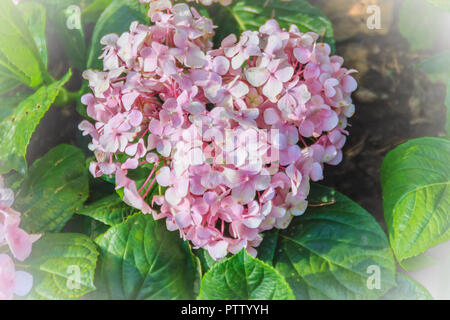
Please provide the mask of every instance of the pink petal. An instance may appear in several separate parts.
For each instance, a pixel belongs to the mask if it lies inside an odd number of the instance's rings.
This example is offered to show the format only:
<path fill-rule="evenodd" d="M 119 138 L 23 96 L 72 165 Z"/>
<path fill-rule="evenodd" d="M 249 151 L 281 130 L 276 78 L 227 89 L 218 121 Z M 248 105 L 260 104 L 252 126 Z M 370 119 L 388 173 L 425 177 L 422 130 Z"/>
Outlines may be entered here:
<path fill-rule="evenodd" d="M 274 77 L 269 77 L 269 79 L 266 84 L 263 88 L 262 92 L 270 101 L 275 102 L 277 97 L 281 92 L 283 88 L 283 84 L 281 81 Z"/>
<path fill-rule="evenodd" d="M 166 166 L 161 168 L 156 176 L 157 183 L 161 186 L 163 187 L 167 187 L 171 185 L 172 183 L 172 175 L 169 167 Z"/>
<path fill-rule="evenodd" d="M 222 241 L 219 241 L 208 244 L 207 249 L 210 255 L 214 260 L 218 260 L 222 259 L 227 255 L 228 251 L 228 242 L 224 240 L 220 240 Z"/>
<path fill-rule="evenodd" d="M 284 82 L 288 82 L 292 77 L 294 73 L 294 69 L 290 66 L 277 70 L 279 71 L 276 71 L 275 76 L 277 79 L 284 83 Z"/>
<path fill-rule="evenodd" d="M 33 284 L 33 279 L 32 275 L 26 272 L 22 271 L 16 271 L 15 274 L 14 294 L 18 295 L 19 296 L 25 296 L 31 291 Z"/>
<path fill-rule="evenodd" d="M 300 63 L 305 64 L 309 62 L 311 57 L 311 51 L 308 50 L 304 48 L 295 48 L 293 52 L 295 57 Z"/>
<path fill-rule="evenodd" d="M 342 82 L 342 87 L 345 93 L 350 93 L 354 92 L 357 88 L 357 83 L 355 79 L 351 76 L 347 75 L 341 80 Z"/>
<path fill-rule="evenodd" d="M 264 119 L 265 123 L 269 125 L 273 125 L 281 121 L 280 117 L 278 113 L 275 109 L 271 108 L 269 108 L 265 110 L 264 115 Z"/>
<path fill-rule="evenodd" d="M 213 61 L 213 71 L 221 75 L 225 75 L 228 71 L 230 67 L 230 62 L 227 58 L 222 56 L 217 56 Z"/>
<path fill-rule="evenodd" d="M 265 68 L 260 68 L 256 67 L 254 68 L 250 68 L 245 71 L 245 75 L 248 81 L 251 85 L 255 87 L 259 87 L 266 83 L 270 76 L 270 75 L 269 71 Z"/>

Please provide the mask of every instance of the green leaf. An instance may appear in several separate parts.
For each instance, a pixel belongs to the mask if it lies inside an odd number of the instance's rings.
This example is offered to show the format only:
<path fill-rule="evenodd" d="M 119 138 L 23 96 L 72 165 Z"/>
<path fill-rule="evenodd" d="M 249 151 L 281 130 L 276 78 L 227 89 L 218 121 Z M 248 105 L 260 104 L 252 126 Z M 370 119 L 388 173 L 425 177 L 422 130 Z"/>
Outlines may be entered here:
<path fill-rule="evenodd" d="M 203 276 L 200 290 L 199 299 L 208 300 L 293 300 L 295 297 L 291 289 L 282 276 L 272 267 L 259 260 L 252 257 L 243 249 L 241 252 L 217 264 Z"/>
<path fill-rule="evenodd" d="M 446 131 L 447 137 L 450 137 L 450 79 L 449 79 L 447 84 L 446 101 L 445 99 L 446 109 Z"/>
<path fill-rule="evenodd" d="M 138 211 L 124 203 L 122 199 L 116 194 L 112 194 L 112 195 L 105 197 L 102 199 L 90 204 L 85 206 L 80 210 L 76 211 L 77 214 L 88 216 L 92 218 L 110 226 L 114 226 L 123 222 L 128 216 L 132 215 Z"/>
<path fill-rule="evenodd" d="M 22 225 L 26 230 L 35 233 L 60 231 L 72 216 L 77 207 L 81 207 L 88 196 L 88 177 L 84 165 L 84 154 L 78 148 L 68 145 L 59 145 L 50 151 L 43 157 L 34 162 L 30 168 L 29 172 L 16 196 L 15 207 L 23 214 Z"/>
<path fill-rule="evenodd" d="M 0 96 L 1 96 L 15 89 L 22 84 L 17 80 L 15 78 L 11 78 L 8 73 L 8 71 L 4 74 L 2 71 L 3 67 L 0 66 Z"/>
<path fill-rule="evenodd" d="M 440 53 L 423 60 L 415 67 L 422 70 L 428 75 L 428 77 L 433 81 L 441 81 L 447 83 L 450 79 L 450 51 L 445 51 Z"/>
<path fill-rule="evenodd" d="M 408 142 L 398 147 L 389 153 L 382 164 L 382 181 L 384 213 L 392 248 L 400 264 L 406 259 L 419 255 L 429 248 L 450 239 L 450 190 L 449 186 L 450 174 L 450 141 L 437 138 L 420 138 Z"/>
<path fill-rule="evenodd" d="M 36 45 L 42 61 L 46 69 L 47 68 L 48 62 L 48 57 L 46 37 L 46 25 L 47 21 L 46 16 L 46 8 L 39 3 L 35 2 L 23 2 L 18 4 L 18 8 L 22 14 L 25 23 L 30 31 Z"/>
<path fill-rule="evenodd" d="M 0 44 L 0 66 L 2 71 L 8 70 L 8 77 L 16 80 L 30 87 L 37 87 L 42 83 L 44 78 L 48 77 L 32 35 L 18 10 L 11 0 L 0 1 Z"/>
<path fill-rule="evenodd" d="M 269 19 L 276 18 L 281 27 L 288 29 L 292 24 L 297 25 L 301 32 L 314 32 L 320 35 L 323 41 L 329 44 L 334 51 L 334 34 L 331 22 L 328 19 L 318 8 L 312 6 L 305 0 L 294 0 L 290 1 L 274 0 L 237 0 L 231 5 L 223 8 L 220 12 L 225 12 L 219 15 L 219 20 L 217 21 L 219 28 L 217 29 L 219 40 L 231 33 L 239 34 L 243 31 L 248 30 L 257 30 Z M 236 22 L 230 23 L 230 17 L 224 13 L 227 11 Z M 233 27 L 237 25 L 238 29 Z"/>
<path fill-rule="evenodd" d="M 16 170 L 24 173 L 26 170 L 26 162 L 25 157 L 28 145 L 33 134 L 41 119 L 48 110 L 55 100 L 62 87 L 71 77 L 70 71 L 59 81 L 55 82 L 48 86 L 44 86 L 19 104 L 12 115 L 11 115 L 0 123 L 0 141 L 2 141 L 0 148 L 0 174 L 7 173 L 12 170 Z"/>
<path fill-rule="evenodd" d="M 164 221 L 155 221 L 151 215 L 138 214 L 129 218 L 124 223 L 114 226 L 103 235 L 97 238 L 96 242 L 100 248 L 101 256 L 101 274 L 110 299 L 139 299 L 192 299 L 196 274 L 195 262 L 189 251 L 177 233 L 168 231 Z"/>
<path fill-rule="evenodd" d="M 383 300 L 433 300 L 433 298 L 429 292 L 420 284 L 414 280 L 407 276 L 399 273 L 396 278 L 397 286 L 390 290 L 383 298 Z"/>
<path fill-rule="evenodd" d="M 98 59 L 102 51 L 102 46 L 100 43 L 101 38 L 106 35 L 112 33 L 120 34 L 128 30 L 129 30 L 130 24 L 134 21 L 138 21 L 142 23 L 148 23 L 149 18 L 147 16 L 148 7 L 134 0 L 114 0 L 101 15 L 97 22 L 93 32 L 87 63 L 87 68 L 102 69 L 102 61 Z"/>
<path fill-rule="evenodd" d="M 279 236 L 279 229 L 272 229 L 274 230 L 266 231 L 261 234 L 263 241 L 256 251 L 258 251 L 257 258 L 271 265 L 273 265 L 275 259 Z"/>
<path fill-rule="evenodd" d="M 17 94 L 10 96 L 2 97 L 2 100 L 0 104 L 0 122 L 1 122 L 11 116 L 14 112 L 14 111 L 21 101 L 27 98 L 27 94 L 23 92 L 18 92 Z"/>
<path fill-rule="evenodd" d="M 214 260 L 209 254 L 207 250 L 203 249 L 197 249 L 199 250 L 195 250 L 195 253 L 198 258 L 200 261 L 202 268 L 203 273 L 207 272 L 208 271 L 215 265 L 220 262 Z"/>
<path fill-rule="evenodd" d="M 95 287 L 93 282 L 98 254 L 96 246 L 87 236 L 80 234 L 62 233 L 60 234 L 48 234 L 33 245 L 33 251 L 31 257 L 25 262 L 30 264 L 33 270 L 32 273 L 34 277 L 34 287 L 27 299 L 43 299 L 58 300 L 75 299 L 95 290 Z"/>
<path fill-rule="evenodd" d="M 48 18 L 52 28 L 56 34 L 61 45 L 64 49 L 72 65 L 80 70 L 84 70 L 86 66 L 87 55 L 87 51 L 85 35 L 81 21 L 81 13 L 86 1 L 80 0 L 41 0 L 47 8 L 48 14 Z"/>
<path fill-rule="evenodd" d="M 82 12 L 82 18 L 84 23 L 89 23 L 96 22 L 101 13 L 110 5 L 113 0 L 95 0 L 89 4 Z"/>
<path fill-rule="evenodd" d="M 303 216 L 293 219 L 288 229 L 280 233 L 277 253 L 274 264 L 276 269 L 283 275 L 291 286 L 298 299 L 378 299 L 395 285 L 395 263 L 385 234 L 374 218 L 360 206 L 343 195 L 329 188 L 319 185 L 313 185 L 309 197 L 310 203 L 324 205 L 316 207 L 310 207 Z M 370 289 L 368 285 L 373 273 L 372 268 L 378 269 L 380 277 L 380 289 L 374 288 Z"/>
<path fill-rule="evenodd" d="M 446 20 L 449 16 L 447 12 L 440 11 L 433 5 L 426 1 L 420 0 L 405 0 L 401 5 L 399 15 L 399 22 L 398 22 L 400 33 L 407 39 L 410 44 L 411 50 L 430 50 L 434 48 L 435 42 L 440 35 L 441 27 L 442 22 Z"/>

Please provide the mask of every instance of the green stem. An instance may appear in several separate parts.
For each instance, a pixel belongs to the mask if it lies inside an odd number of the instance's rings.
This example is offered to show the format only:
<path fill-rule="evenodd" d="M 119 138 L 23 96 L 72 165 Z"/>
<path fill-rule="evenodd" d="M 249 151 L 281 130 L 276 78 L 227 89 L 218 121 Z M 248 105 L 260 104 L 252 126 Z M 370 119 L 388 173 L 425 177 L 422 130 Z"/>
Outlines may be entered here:
<path fill-rule="evenodd" d="M 82 91 L 81 90 L 76 92 L 69 91 L 65 88 L 61 88 L 60 92 L 55 100 L 54 105 L 59 107 L 63 107 L 69 104 L 70 103 L 78 100 Z"/>

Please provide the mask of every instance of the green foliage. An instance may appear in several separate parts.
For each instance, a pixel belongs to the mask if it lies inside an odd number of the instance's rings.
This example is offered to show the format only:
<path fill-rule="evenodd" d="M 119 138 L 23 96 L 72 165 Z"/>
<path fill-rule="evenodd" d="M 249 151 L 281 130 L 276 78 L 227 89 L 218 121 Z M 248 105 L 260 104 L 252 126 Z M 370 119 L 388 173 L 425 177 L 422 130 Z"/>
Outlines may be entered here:
<path fill-rule="evenodd" d="M 45 68 L 47 68 L 48 62 L 48 57 L 46 37 L 46 25 L 47 21 L 46 14 L 46 8 L 39 3 L 35 2 L 24 2 L 19 4 L 18 8 L 22 14 L 24 20 L 32 36 L 37 47 L 43 63 Z"/>
<path fill-rule="evenodd" d="M 57 35 L 61 48 L 63 48 L 68 56 L 72 66 L 81 70 L 85 70 L 87 55 L 87 51 L 85 35 L 83 26 L 81 23 L 81 9 L 86 6 L 88 1 L 84 0 L 39 0 L 44 4 L 48 12 L 48 19 L 51 27 Z"/>
<path fill-rule="evenodd" d="M 48 110 L 55 100 L 64 84 L 68 81 L 71 76 L 70 70 L 60 81 L 55 82 L 48 86 L 43 86 L 33 94 L 20 103 L 11 115 L 10 115 L 0 123 L 0 139 L 2 143 L 0 146 L 0 174 L 7 173 L 12 170 L 16 170 L 24 173 L 26 170 L 26 162 L 25 157 L 28 145 L 33 134 L 41 119 Z"/>
<path fill-rule="evenodd" d="M 81 215 L 88 216 L 105 224 L 110 226 L 114 226 L 123 222 L 128 216 L 132 215 L 137 212 L 137 210 L 125 204 L 121 198 L 116 194 L 112 194 L 101 199 L 95 202 L 85 206 L 81 209 L 76 212 L 76 213 Z"/>
<path fill-rule="evenodd" d="M 83 9 L 82 14 L 82 18 L 84 23 L 92 23 L 97 21 L 99 15 L 110 5 L 113 0 L 93 0 L 87 7 Z"/>
<path fill-rule="evenodd" d="M 423 70 L 428 76 L 432 81 L 441 81 L 445 83 L 450 79 L 450 51 L 445 51 L 440 53 L 439 53 L 421 61 L 416 68 Z"/>
<path fill-rule="evenodd" d="M 0 91 L 4 92 L 17 86 L 17 81 L 30 87 L 37 87 L 48 77 L 38 49 L 26 24 L 19 11 L 11 0 L 5 0 L 0 2 L 0 43 L 2 44 L 0 47 L 0 85 L 9 84 L 5 78 L 9 79 L 13 81 L 5 90 L 4 88 Z"/>
<path fill-rule="evenodd" d="M 76 299 L 96 289 L 93 282 L 98 254 L 96 246 L 87 236 L 80 234 L 62 233 L 60 234 L 50 234 L 46 235 L 33 245 L 33 252 L 31 256 L 26 262 L 31 265 L 34 281 L 34 287 L 27 299 L 46 299 L 59 300 Z M 76 278 L 79 274 L 79 280 Z"/>
<path fill-rule="evenodd" d="M 334 51 L 334 35 L 332 25 L 326 16 L 317 8 L 312 6 L 305 0 L 294 0 L 290 1 L 274 0 L 260 1 L 262 0 L 235 0 L 232 5 L 226 7 L 222 7 L 220 14 L 213 16 L 214 21 L 219 27 L 217 31 L 219 39 L 222 39 L 230 33 L 236 33 L 238 36 L 242 31 L 249 30 L 256 30 L 268 20 L 274 18 L 278 21 L 281 27 L 288 29 L 293 24 L 297 25 L 301 32 L 314 32 L 320 35 L 324 41 L 331 45 Z M 230 24 L 230 17 L 235 20 Z"/>
<path fill-rule="evenodd" d="M 448 79 L 447 86 L 447 90 L 445 103 L 446 105 L 446 131 L 447 137 L 450 137 L 450 79 Z"/>
<path fill-rule="evenodd" d="M 382 176 L 383 200 L 385 218 L 388 229 L 391 246 L 400 264 L 406 259 L 414 257 L 422 253 L 429 248 L 450 239 L 450 220 L 448 208 L 450 207 L 450 190 L 449 186 L 450 180 L 450 141 L 437 138 L 420 138 L 408 142 L 398 147 L 389 153 L 382 164 Z"/>
<path fill-rule="evenodd" d="M 86 170 L 84 166 L 84 155 L 78 148 L 67 145 L 60 145 L 50 151 L 43 157 L 34 162 L 30 168 L 27 176 L 23 182 L 17 195 L 15 205 L 18 210 L 23 213 L 22 226 L 28 231 L 35 233 L 60 231 L 72 216 L 76 208 L 81 207 L 88 196 L 88 179 Z"/>
<path fill-rule="evenodd" d="M 395 263 L 386 237 L 382 229 L 371 215 L 357 204 L 341 194 L 331 189 L 318 185 L 314 185 L 309 196 L 310 203 L 321 203 L 330 204 L 308 209 L 303 216 L 294 219 L 286 231 L 280 232 L 275 259 L 275 267 L 286 279 L 291 286 L 298 299 L 377 299 L 395 285 Z M 369 289 L 368 282 L 371 274 L 368 270 L 372 266 L 377 266 L 382 276 L 380 289 Z"/>
<path fill-rule="evenodd" d="M 398 285 L 388 292 L 383 298 L 385 300 L 431 300 L 433 299 L 429 292 L 421 285 L 409 277 L 403 274 L 399 273 L 396 279 Z"/>
<path fill-rule="evenodd" d="M 243 249 L 241 252 L 217 264 L 204 275 L 201 285 L 199 299 L 239 300 L 292 300 L 296 298 L 289 286 L 281 275 L 272 267 L 259 260 L 252 257 Z"/>
<path fill-rule="evenodd" d="M 193 257 L 177 233 L 169 232 L 166 228 L 164 221 L 155 221 L 151 215 L 138 214 L 129 218 L 124 223 L 114 226 L 96 240 L 101 252 L 101 279 L 110 299 L 124 299 L 128 300 L 135 299 L 192 299 L 196 274 L 196 269 Z"/>

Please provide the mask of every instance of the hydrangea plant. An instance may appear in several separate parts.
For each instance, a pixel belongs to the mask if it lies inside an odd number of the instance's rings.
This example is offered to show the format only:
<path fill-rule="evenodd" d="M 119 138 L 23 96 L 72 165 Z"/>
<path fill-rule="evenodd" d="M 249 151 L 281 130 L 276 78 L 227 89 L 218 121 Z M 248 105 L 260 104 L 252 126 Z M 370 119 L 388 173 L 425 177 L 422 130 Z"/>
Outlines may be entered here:
<path fill-rule="evenodd" d="M 215 0 L 181 1 L 159 0 L 1 0 L 0 43 L 0 90 L 3 103 L 0 116 L 0 299 L 222 299 L 430 299 L 426 289 L 397 269 L 396 261 L 405 270 L 415 269 L 428 249 L 450 239 L 448 195 L 450 146 L 447 138 L 418 138 L 396 148 L 388 154 L 381 170 L 387 233 L 367 211 L 341 193 L 317 183 L 325 178 L 326 168 L 339 170 L 355 109 L 351 94 L 358 88 L 353 69 L 344 67 L 344 59 L 335 53 L 332 23 L 306 0 L 265 0 Z M 79 132 L 69 142 L 34 154 L 29 150 L 39 139 L 39 123 L 48 111 L 75 105 L 83 120 L 77 120 Z M 59 65 L 49 59 L 46 31 L 51 26 L 71 68 L 64 76 Z M 446 72 L 425 60 L 425 67 L 448 81 Z M 79 84 L 79 92 L 69 90 Z"/>

